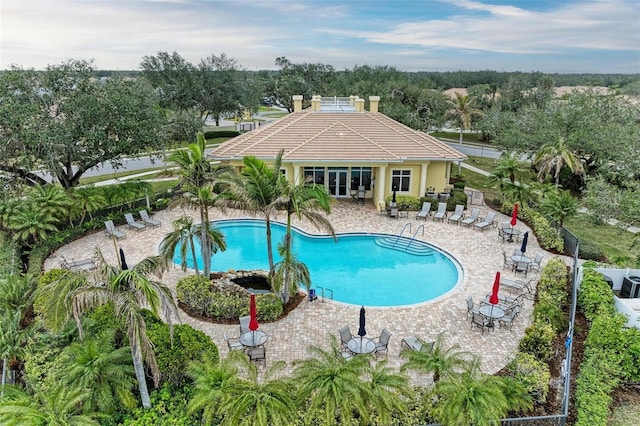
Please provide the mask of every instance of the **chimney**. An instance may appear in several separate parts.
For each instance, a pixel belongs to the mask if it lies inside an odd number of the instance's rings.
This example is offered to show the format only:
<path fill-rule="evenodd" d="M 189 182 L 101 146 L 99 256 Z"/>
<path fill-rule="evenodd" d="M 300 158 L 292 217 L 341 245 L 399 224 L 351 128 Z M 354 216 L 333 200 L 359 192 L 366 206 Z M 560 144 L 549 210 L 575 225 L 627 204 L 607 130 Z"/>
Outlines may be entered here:
<path fill-rule="evenodd" d="M 301 95 L 293 95 L 292 98 L 294 105 L 293 111 L 294 113 L 303 111 L 302 110 L 302 104 L 303 96 Z"/>
<path fill-rule="evenodd" d="M 321 96 L 319 95 L 314 95 L 313 94 L 311 103 L 312 111 L 316 112 L 321 111 Z"/>
<path fill-rule="evenodd" d="M 379 96 L 369 96 L 370 108 L 370 112 L 378 112 L 378 109 L 380 98 Z"/>
<path fill-rule="evenodd" d="M 359 98 L 355 100 L 355 111 L 358 112 L 363 112 L 364 110 L 364 103 L 365 103 L 364 99 L 361 99 Z"/>

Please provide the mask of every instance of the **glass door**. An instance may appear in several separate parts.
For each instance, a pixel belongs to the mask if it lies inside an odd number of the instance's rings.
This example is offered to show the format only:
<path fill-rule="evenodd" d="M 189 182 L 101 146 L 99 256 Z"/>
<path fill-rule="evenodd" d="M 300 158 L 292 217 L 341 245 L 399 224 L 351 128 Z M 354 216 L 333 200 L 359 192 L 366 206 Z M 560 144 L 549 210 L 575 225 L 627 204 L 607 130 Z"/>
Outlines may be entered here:
<path fill-rule="evenodd" d="M 348 187 L 347 183 L 348 179 L 348 171 L 345 169 L 330 169 L 328 173 L 328 190 L 329 194 L 334 196 L 338 198 L 348 197 Z"/>

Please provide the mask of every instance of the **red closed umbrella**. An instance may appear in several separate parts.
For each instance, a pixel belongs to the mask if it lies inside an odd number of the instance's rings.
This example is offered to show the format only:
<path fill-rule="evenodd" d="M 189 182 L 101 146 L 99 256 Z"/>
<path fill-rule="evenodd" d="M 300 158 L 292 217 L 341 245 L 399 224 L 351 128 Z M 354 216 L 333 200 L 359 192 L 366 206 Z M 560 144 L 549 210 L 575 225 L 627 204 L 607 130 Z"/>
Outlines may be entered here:
<path fill-rule="evenodd" d="M 516 226 L 517 222 L 518 208 L 518 204 L 516 203 L 513 210 L 511 221 L 510 223 L 512 227 L 515 226 Z"/>
<path fill-rule="evenodd" d="M 499 303 L 499 299 L 498 295 L 500 282 L 500 271 L 496 272 L 496 276 L 494 282 L 491 297 L 490 295 L 489 302 L 493 305 L 495 305 Z"/>
<path fill-rule="evenodd" d="M 257 319 L 257 312 L 255 298 L 255 294 L 251 294 L 250 297 L 250 316 L 249 329 L 252 331 L 256 331 L 259 327 L 259 325 Z"/>

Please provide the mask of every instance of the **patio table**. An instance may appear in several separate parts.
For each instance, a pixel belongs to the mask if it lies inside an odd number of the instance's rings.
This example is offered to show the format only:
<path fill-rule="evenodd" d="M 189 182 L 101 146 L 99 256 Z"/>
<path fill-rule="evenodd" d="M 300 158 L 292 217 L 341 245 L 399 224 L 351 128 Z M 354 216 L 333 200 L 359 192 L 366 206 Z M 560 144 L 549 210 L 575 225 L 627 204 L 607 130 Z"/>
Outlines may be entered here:
<path fill-rule="evenodd" d="M 490 305 L 484 305 L 479 308 L 479 312 L 484 316 L 489 319 L 488 327 L 494 327 L 494 322 L 493 320 L 502 318 L 505 314 L 504 310 L 497 306 L 498 305 L 494 305 L 488 304 Z"/>
<path fill-rule="evenodd" d="M 264 344 L 267 340 L 267 334 L 259 329 L 255 331 L 249 331 L 242 334 L 239 339 L 241 344 L 246 347 L 251 348 L 260 346 Z"/>
<path fill-rule="evenodd" d="M 347 346 L 350 351 L 356 354 L 368 354 L 374 352 L 376 347 L 375 342 L 371 339 L 364 337 L 354 337 L 348 342 Z"/>

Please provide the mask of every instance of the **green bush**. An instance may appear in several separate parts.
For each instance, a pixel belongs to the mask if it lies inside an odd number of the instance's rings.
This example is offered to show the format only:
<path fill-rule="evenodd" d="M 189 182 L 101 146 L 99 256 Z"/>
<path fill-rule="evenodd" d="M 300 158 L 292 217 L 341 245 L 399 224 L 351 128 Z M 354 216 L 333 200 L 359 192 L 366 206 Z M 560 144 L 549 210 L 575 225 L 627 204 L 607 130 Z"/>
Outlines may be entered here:
<path fill-rule="evenodd" d="M 603 275 L 591 269 L 587 269 L 583 271 L 583 276 L 578 294 L 578 304 L 581 310 L 589 321 L 592 321 L 599 315 L 613 316 L 615 310 L 613 298 L 613 293 L 609 285 L 605 280 Z"/>
<path fill-rule="evenodd" d="M 126 426 L 152 426 L 161 425 L 184 426 L 191 426 L 201 424 L 196 414 L 190 414 L 188 410 L 188 403 L 191 398 L 191 391 L 189 387 L 182 389 L 175 389 L 166 383 L 162 388 L 152 391 L 150 394 L 151 403 L 152 407 L 148 409 L 139 408 L 127 414 L 115 424 Z"/>
<path fill-rule="evenodd" d="M 520 342 L 519 347 L 520 351 L 533 355 L 536 359 L 547 362 L 553 358 L 554 354 L 554 339 L 556 335 L 554 329 L 550 324 L 539 322 L 535 322 L 525 330 L 525 335 Z"/>
<path fill-rule="evenodd" d="M 208 131 L 204 132 L 204 138 L 208 140 L 209 139 L 219 138 L 224 137 L 230 138 L 235 137 L 240 135 L 240 132 L 231 130 L 211 130 L 213 131 Z"/>
<path fill-rule="evenodd" d="M 183 303 L 200 314 L 205 314 L 205 313 L 213 303 L 211 287 L 210 281 L 205 277 L 201 275 L 192 275 L 179 280 L 176 287 L 177 300 L 181 303 Z"/>
<path fill-rule="evenodd" d="M 452 191 L 450 197 L 447 201 L 447 211 L 454 211 L 457 204 L 464 205 L 466 210 L 467 202 L 467 194 L 463 191 Z"/>
<path fill-rule="evenodd" d="M 550 376 L 550 370 L 548 365 L 536 359 L 533 355 L 526 353 L 520 353 L 507 366 L 510 375 L 524 386 L 529 394 L 532 398 L 534 404 L 544 404 L 548 395 Z"/>
<path fill-rule="evenodd" d="M 564 249 L 564 243 L 557 229 L 553 227 L 549 221 L 541 214 L 534 209 L 524 204 L 522 204 L 518 212 L 518 218 L 526 223 L 531 227 L 537 238 L 541 247 L 546 250 L 550 250 L 562 253 Z M 510 215 L 513 210 L 513 204 L 505 201 L 502 205 L 501 211 L 506 214 Z"/>
<path fill-rule="evenodd" d="M 404 210 L 419 210 L 422 204 L 421 199 L 417 197 L 405 195 L 396 195 L 396 204 L 399 209 Z M 393 196 L 389 196 L 385 199 L 387 206 L 390 205 Z"/>
<path fill-rule="evenodd" d="M 457 181 L 453 183 L 453 185 L 454 189 L 463 190 L 464 190 L 466 183 L 464 180 L 460 180 L 462 181 Z"/>
<path fill-rule="evenodd" d="M 581 240 L 579 248 L 580 252 L 580 258 L 583 259 L 597 261 L 604 261 L 605 257 L 601 250 L 593 243 L 589 241 L 585 240 Z"/>

